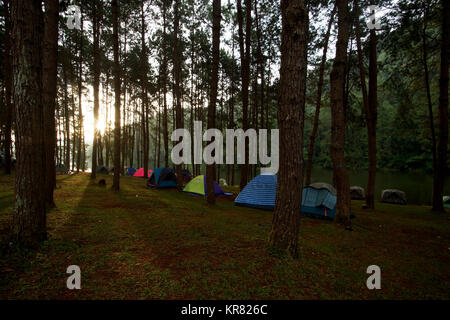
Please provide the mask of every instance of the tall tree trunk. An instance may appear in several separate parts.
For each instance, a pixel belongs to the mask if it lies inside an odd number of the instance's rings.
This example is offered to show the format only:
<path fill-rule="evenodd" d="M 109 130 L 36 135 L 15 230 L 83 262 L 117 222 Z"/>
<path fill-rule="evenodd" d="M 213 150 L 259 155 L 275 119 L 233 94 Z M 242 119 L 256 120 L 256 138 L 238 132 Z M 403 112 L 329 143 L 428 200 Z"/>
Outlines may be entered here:
<path fill-rule="evenodd" d="M 194 127 L 194 98 L 195 94 L 194 89 L 194 74 L 195 60 L 196 62 L 195 55 L 195 45 L 194 41 L 195 39 L 193 30 L 192 29 L 190 34 L 191 46 L 191 50 L 190 55 L 191 59 L 190 76 L 191 74 L 190 81 L 190 132 L 193 133 Z M 191 156 L 191 159 L 194 159 L 194 138 L 192 134 L 191 135 L 191 148 L 190 152 Z M 193 160 L 192 163 L 192 172 L 195 173 L 195 164 Z"/>
<path fill-rule="evenodd" d="M 174 47 L 173 51 L 174 67 L 174 100 L 176 115 L 176 123 L 175 125 L 176 129 L 183 129 L 183 116 L 181 102 L 181 92 L 180 88 L 181 76 L 181 57 L 182 55 L 179 37 L 179 30 L 180 14 L 179 12 L 180 0 L 174 0 Z M 176 165 L 177 181 L 177 186 L 180 191 L 182 190 L 183 179 L 182 170 L 182 165 Z"/>
<path fill-rule="evenodd" d="M 160 167 L 160 162 L 161 156 L 160 158 L 161 148 L 161 91 L 160 84 L 159 82 L 158 99 L 158 118 L 157 137 L 157 151 L 156 155 L 157 157 L 155 169 Z M 161 79 L 158 79 L 158 83 L 159 81 Z"/>
<path fill-rule="evenodd" d="M 127 99 L 128 75 L 127 68 L 125 67 L 123 78 L 124 78 L 123 83 L 123 97 L 122 120 L 122 130 L 121 159 L 121 163 L 120 168 L 121 166 L 122 174 L 125 167 L 126 158 L 128 153 L 127 152 L 127 143 L 128 139 L 127 128 Z M 127 49 L 128 43 L 127 32 L 124 36 L 124 41 L 123 56 L 127 57 Z M 129 27 L 128 26 L 128 19 L 125 19 L 125 28 Z"/>
<path fill-rule="evenodd" d="M 15 182 L 15 196 L 16 202 L 13 216 L 12 235 L 14 240 L 25 245 L 35 245 L 46 238 L 46 219 L 45 190 L 42 186 L 46 185 L 44 134 L 44 107 L 42 97 L 42 48 L 43 18 L 41 1 L 27 1 L 13 0 L 11 4 L 12 30 L 12 47 L 14 87 L 13 93 L 16 121 L 16 150 L 17 158 Z"/>
<path fill-rule="evenodd" d="M 81 13 L 81 28 L 79 42 L 79 59 L 78 64 L 79 62 L 78 79 L 78 138 L 77 161 L 77 172 L 79 172 L 82 167 L 81 163 L 82 159 L 83 139 L 82 140 L 83 122 L 82 99 L 82 87 L 83 65 L 83 25 L 83 13 Z"/>
<path fill-rule="evenodd" d="M 345 132 L 346 128 L 345 119 L 345 86 L 347 59 L 347 49 L 349 38 L 349 28 L 350 24 L 347 0 L 337 0 L 336 4 L 338 9 L 338 35 L 336 47 L 336 54 L 330 77 L 330 92 L 332 116 L 332 136 L 331 151 L 335 184 L 337 191 L 337 212 L 335 218 L 336 222 L 343 225 L 347 228 L 351 228 L 350 215 L 350 210 L 349 179 L 345 165 L 345 158 L 344 154 L 345 144 Z"/>
<path fill-rule="evenodd" d="M 243 20 L 242 5 L 241 0 L 237 0 L 237 10 L 238 24 L 239 42 L 241 65 L 242 91 L 242 127 L 245 132 L 248 128 L 248 114 L 249 92 L 250 68 L 250 51 L 251 29 L 251 8 L 252 10 L 251 0 L 245 0 L 246 11 L 245 42 L 245 50 L 244 47 Z M 246 138 L 245 147 L 245 162 L 242 166 L 241 171 L 241 175 L 240 188 L 241 190 L 246 186 L 248 178 L 248 144 Z"/>
<path fill-rule="evenodd" d="M 376 143 L 377 110 L 377 58 L 376 37 L 376 33 L 375 29 L 371 29 L 369 39 L 369 88 L 368 99 L 369 105 L 368 114 L 366 114 L 366 118 L 368 133 L 368 146 L 369 166 L 368 181 L 366 197 L 366 203 L 369 209 L 375 209 L 375 188 L 376 170 L 377 166 L 376 161 L 376 151 L 377 153 Z"/>
<path fill-rule="evenodd" d="M 109 165 L 110 148 L 109 137 L 110 133 L 109 110 L 110 106 L 109 105 L 109 87 L 108 82 L 109 78 L 109 74 L 107 74 L 107 76 L 105 86 L 105 107 L 106 111 L 105 122 L 105 130 L 103 136 L 104 143 L 105 149 L 105 162 L 104 164 L 107 168 Z"/>
<path fill-rule="evenodd" d="M 305 52 L 308 30 L 307 26 L 308 14 L 304 0 L 281 0 L 282 26 L 280 82 L 280 91 L 278 121 L 280 132 L 280 168 L 278 174 L 278 182 L 275 209 L 270 237 L 270 248 L 276 252 L 287 253 L 293 257 L 298 257 L 298 238 L 301 208 L 301 192 L 303 185 L 303 136 L 307 64 Z"/>
<path fill-rule="evenodd" d="M 327 55 L 329 39 L 330 36 L 336 10 L 336 5 L 334 7 L 329 20 L 324 40 L 323 52 L 321 62 L 319 69 L 319 77 L 317 85 L 317 91 L 316 106 L 313 127 L 310 137 L 309 141 L 308 155 L 306 167 L 306 174 L 305 185 L 310 185 L 311 183 L 312 159 L 314 155 L 315 141 L 318 129 L 322 96 L 323 84 L 326 61 L 327 61 Z"/>
<path fill-rule="evenodd" d="M 163 123 L 163 127 L 164 149 L 164 161 L 165 167 L 169 167 L 169 162 L 168 158 L 169 154 L 168 147 L 168 121 L 167 98 L 167 45 L 166 22 L 166 15 L 167 7 L 166 0 L 163 0 L 163 49 L 162 47 L 163 53 L 162 75 L 163 81 Z"/>
<path fill-rule="evenodd" d="M 120 150 L 121 128 L 120 110 L 121 96 L 120 89 L 121 91 L 120 76 L 119 53 L 119 21 L 118 23 L 119 11 L 118 0 L 112 0 L 113 33 L 113 40 L 114 62 L 114 82 L 115 104 L 115 116 L 114 139 L 114 171 L 113 184 L 112 189 L 115 191 L 119 191 L 120 187 L 120 175 L 121 171 L 120 166 Z"/>
<path fill-rule="evenodd" d="M 98 143 L 100 136 L 98 128 L 99 108 L 99 97 L 100 75 L 101 70 L 100 67 L 100 19 L 101 21 L 100 12 L 100 0 L 94 0 L 93 9 L 93 76 L 94 104 L 94 132 L 92 154 L 92 162 L 91 179 L 95 180 L 96 178 L 97 165 Z"/>
<path fill-rule="evenodd" d="M 47 207 L 55 207 L 53 195 L 56 182 L 55 160 L 56 140 L 56 128 L 55 115 L 57 87 L 57 70 L 58 48 L 58 33 L 59 11 L 59 0 L 45 0 L 44 27 L 44 37 L 43 41 L 42 66 L 43 70 L 42 75 L 42 96 L 44 108 L 44 123 L 45 137 L 44 142 L 45 146 L 46 170 L 45 198 Z"/>
<path fill-rule="evenodd" d="M 261 93 L 260 91 L 261 96 L 260 121 L 260 128 L 264 130 L 265 124 L 264 119 L 264 84 L 265 80 L 264 71 L 264 57 L 262 51 L 261 36 L 261 32 L 259 22 L 259 18 L 257 0 L 255 0 L 255 17 L 257 33 L 257 57 L 259 69 L 259 71 L 261 79 Z"/>
<path fill-rule="evenodd" d="M 208 129 L 215 129 L 215 120 L 217 97 L 219 74 L 220 42 L 221 6 L 221 0 L 213 0 L 213 22 L 212 33 L 213 37 L 212 42 L 212 57 L 211 76 L 210 80 L 211 84 L 210 93 L 210 99 L 208 109 Z M 215 168 L 215 164 L 207 165 L 206 179 L 207 187 L 207 203 L 211 205 L 215 204 L 215 193 L 214 186 Z"/>
<path fill-rule="evenodd" d="M 230 106 L 230 116 L 229 126 L 230 130 L 235 128 L 234 117 L 234 98 L 235 70 L 235 58 L 234 60 L 235 52 L 235 39 L 234 41 L 235 35 L 235 26 L 234 21 L 233 19 L 232 40 L 232 55 L 233 59 L 232 60 L 231 74 L 230 83 L 231 81 L 230 89 L 231 93 Z M 235 184 L 235 169 L 234 160 L 231 166 L 230 172 L 231 176 L 231 185 L 234 186 Z M 234 145 L 233 148 L 235 148 Z"/>
<path fill-rule="evenodd" d="M 86 160 L 86 151 L 85 134 L 84 127 L 83 125 L 81 129 L 82 145 L 82 152 L 81 167 L 81 171 L 84 172 L 85 172 Z"/>
<path fill-rule="evenodd" d="M 56 117 L 57 121 L 56 126 L 56 163 L 61 164 L 62 162 L 62 154 L 63 146 L 62 135 L 62 125 L 61 108 L 61 104 L 59 104 L 57 99 L 56 106 L 57 106 L 56 111 Z"/>
<path fill-rule="evenodd" d="M 72 121 L 72 155 L 71 159 L 72 165 L 72 170 L 76 171 L 75 170 L 76 149 L 77 145 L 77 129 L 75 115 L 75 108 L 74 87 L 74 83 L 73 74 L 71 74 L 71 103 L 72 107 L 71 111 Z M 72 64 L 70 64 L 72 69 Z"/>
<path fill-rule="evenodd" d="M 438 148 L 438 155 L 436 170 L 433 181 L 433 195 L 432 210 L 435 211 L 442 212 L 445 210 L 443 206 L 444 183 L 447 172 L 448 136 L 448 98 L 449 76 L 449 52 L 450 48 L 449 33 L 450 7 L 449 1 L 445 0 L 442 0 L 442 27 L 440 60 L 439 101 L 439 125 Z"/>
<path fill-rule="evenodd" d="M 149 146 L 148 118 L 148 98 L 147 77 L 148 67 L 147 50 L 145 42 L 145 31 L 144 6 L 144 0 L 141 0 L 141 39 L 142 61 L 142 88 L 141 86 L 142 94 L 142 117 L 143 149 L 144 152 L 143 157 L 144 179 L 148 178 Z"/>
<path fill-rule="evenodd" d="M 4 71 L 5 101 L 5 127 L 4 156 L 5 164 L 4 169 L 6 174 L 11 174 L 11 150 L 12 144 L 11 137 L 12 131 L 13 107 L 11 102 L 12 96 L 12 61 L 11 52 L 12 48 L 11 37 L 11 9 L 10 0 L 4 0 L 5 26 L 5 40 Z"/>
<path fill-rule="evenodd" d="M 363 57 L 359 26 L 359 14 L 358 1 L 354 0 L 355 22 L 355 33 L 357 45 L 358 62 L 362 92 L 364 109 L 368 132 L 368 150 L 369 158 L 368 181 L 366 196 L 366 204 L 368 208 L 373 209 L 375 208 L 374 200 L 376 169 L 376 133 L 377 111 L 377 76 L 376 53 L 376 36 L 374 28 L 370 31 L 369 46 L 370 55 L 369 60 L 369 94 L 367 90 L 364 70 Z"/>
<path fill-rule="evenodd" d="M 70 156 L 71 152 L 70 143 L 71 139 L 70 138 L 70 123 L 69 100 L 68 93 L 67 64 L 67 57 L 62 58 L 64 59 L 62 65 L 63 82 L 64 88 L 64 103 L 65 125 L 65 158 L 64 163 L 68 170 L 70 170 L 71 169 L 70 164 Z"/>
<path fill-rule="evenodd" d="M 431 97 L 431 93 L 429 77 L 428 60 L 428 48 L 426 40 L 427 35 L 426 35 L 428 20 L 428 16 L 429 4 L 424 3 L 424 20 L 422 34 L 422 60 L 424 71 L 424 76 L 426 91 L 427 104 L 428 108 L 429 122 L 432 144 L 432 158 L 433 180 L 433 184 L 432 203 L 434 208 L 434 198 L 437 198 L 439 193 L 437 189 L 435 193 L 436 186 L 435 183 L 439 178 L 437 176 L 437 166 L 436 135 L 435 131 L 433 109 Z"/>

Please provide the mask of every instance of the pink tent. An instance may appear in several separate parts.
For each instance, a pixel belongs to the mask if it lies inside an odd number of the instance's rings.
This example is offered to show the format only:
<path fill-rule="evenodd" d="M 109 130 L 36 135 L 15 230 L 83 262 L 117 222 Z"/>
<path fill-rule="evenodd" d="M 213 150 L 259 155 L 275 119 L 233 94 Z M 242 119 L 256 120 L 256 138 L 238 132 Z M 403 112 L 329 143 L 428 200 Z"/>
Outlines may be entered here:
<path fill-rule="evenodd" d="M 135 172 L 133 176 L 136 177 L 144 177 L 144 170 L 145 169 L 141 168 L 139 169 Z M 149 179 L 152 173 L 152 170 L 149 169 L 148 172 L 148 177 Z"/>

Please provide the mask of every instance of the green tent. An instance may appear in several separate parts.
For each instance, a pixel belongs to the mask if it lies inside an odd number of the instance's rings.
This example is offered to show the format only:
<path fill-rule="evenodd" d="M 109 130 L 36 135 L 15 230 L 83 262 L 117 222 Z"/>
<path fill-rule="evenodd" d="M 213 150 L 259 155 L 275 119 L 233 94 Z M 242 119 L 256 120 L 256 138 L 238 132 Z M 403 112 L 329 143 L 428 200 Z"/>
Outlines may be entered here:
<path fill-rule="evenodd" d="M 206 183 L 206 176 L 200 175 L 191 180 L 186 186 L 183 190 L 185 192 L 197 195 L 201 195 L 205 196 L 207 194 Z M 228 195 L 223 192 L 223 191 L 215 181 L 214 182 L 214 187 L 215 195 L 217 196 L 224 195 Z"/>
<path fill-rule="evenodd" d="M 443 197 L 444 207 L 446 208 L 450 208 L 450 196 L 445 196 Z"/>

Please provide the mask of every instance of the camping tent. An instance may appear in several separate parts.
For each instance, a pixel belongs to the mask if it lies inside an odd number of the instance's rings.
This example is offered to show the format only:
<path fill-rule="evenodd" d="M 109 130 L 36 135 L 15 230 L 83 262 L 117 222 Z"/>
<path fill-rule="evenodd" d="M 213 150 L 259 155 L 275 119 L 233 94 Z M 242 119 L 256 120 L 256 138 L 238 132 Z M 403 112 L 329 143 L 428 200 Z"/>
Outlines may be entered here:
<path fill-rule="evenodd" d="M 60 175 L 65 174 L 69 174 L 69 171 L 67 167 L 63 164 L 56 164 L 55 168 L 56 174 Z"/>
<path fill-rule="evenodd" d="M 185 169 L 182 170 L 183 184 L 187 184 L 188 183 L 192 180 L 193 176 L 189 170 Z"/>
<path fill-rule="evenodd" d="M 445 209 L 446 208 L 450 208 L 450 196 L 443 196 L 443 201 Z"/>
<path fill-rule="evenodd" d="M 276 194 L 277 180 L 277 175 L 267 174 L 269 175 L 260 175 L 251 180 L 238 196 L 235 200 L 235 204 L 239 206 L 245 206 L 268 210 L 274 210 Z"/>
<path fill-rule="evenodd" d="M 138 169 L 133 175 L 135 177 L 144 177 L 144 169 L 142 168 Z M 153 171 L 149 169 L 148 172 L 148 177 L 150 177 Z"/>
<path fill-rule="evenodd" d="M 207 193 L 206 176 L 200 175 L 191 180 L 182 191 L 197 195 L 201 195 L 205 196 Z M 214 181 L 214 188 L 215 194 L 216 196 L 227 195 L 220 187 L 217 183 L 218 182 Z"/>
<path fill-rule="evenodd" d="M 136 170 L 135 168 L 128 168 L 126 172 L 126 175 L 129 176 L 133 176 L 135 174 Z"/>
<path fill-rule="evenodd" d="M 106 167 L 107 166 L 99 166 L 96 171 L 98 172 L 96 173 L 103 174 L 108 174 L 109 171 L 108 170 Z"/>
<path fill-rule="evenodd" d="M 177 187 L 177 183 L 176 176 L 173 170 L 168 168 L 158 168 L 153 171 L 153 172 L 147 182 L 147 186 L 151 188 L 175 188 Z"/>
<path fill-rule="evenodd" d="M 277 182 L 277 176 L 269 174 L 267 175 L 260 175 L 254 178 L 242 191 L 235 200 L 235 205 L 250 207 L 268 210 L 274 210 L 275 205 Z M 336 211 L 336 205 L 337 199 L 334 188 L 327 184 L 321 183 L 317 183 L 304 188 L 302 192 L 302 207 L 301 211 L 303 215 L 333 219 Z"/>
<path fill-rule="evenodd" d="M 336 211 L 337 196 L 331 192 L 336 190 L 332 186 L 324 184 L 317 184 L 305 187 L 302 192 L 302 214 L 309 215 L 315 217 L 317 216 L 320 217 L 332 219 L 334 218 Z"/>

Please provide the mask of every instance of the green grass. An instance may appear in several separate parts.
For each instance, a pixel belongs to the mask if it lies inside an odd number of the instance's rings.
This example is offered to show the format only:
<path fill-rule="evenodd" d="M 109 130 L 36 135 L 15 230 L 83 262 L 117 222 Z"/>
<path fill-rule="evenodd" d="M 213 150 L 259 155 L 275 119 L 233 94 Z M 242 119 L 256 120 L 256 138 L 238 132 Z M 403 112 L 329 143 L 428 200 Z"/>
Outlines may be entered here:
<path fill-rule="evenodd" d="M 331 222 L 306 218 L 302 218 L 299 242 L 301 257 L 297 260 L 277 258 L 267 253 L 267 241 L 271 226 L 272 212 L 236 207 L 231 200 L 221 199 L 214 208 L 206 205 L 204 199 L 172 190 L 147 190 L 143 179 L 122 177 L 120 194 L 109 190 L 113 180 L 108 176 L 106 189 L 91 184 L 88 175 L 59 176 L 55 197 L 57 207 L 48 213 L 49 239 L 36 251 L 22 251 L 0 256 L 0 299 L 450 299 L 450 215 L 431 213 L 428 207 L 392 205 L 377 203 L 377 212 L 361 211 L 362 202 L 353 201 L 352 209 L 358 217 L 353 220 L 353 232 L 346 231 Z M 10 220 L 13 207 L 13 178 L 1 175 L 0 180 L 0 229 L 4 233 Z M 366 268 L 373 264 L 380 266 L 382 274 L 382 289 L 371 291 L 366 288 Z M 70 265 L 80 265 L 82 290 L 67 290 L 66 285 L 66 268 Z"/>

